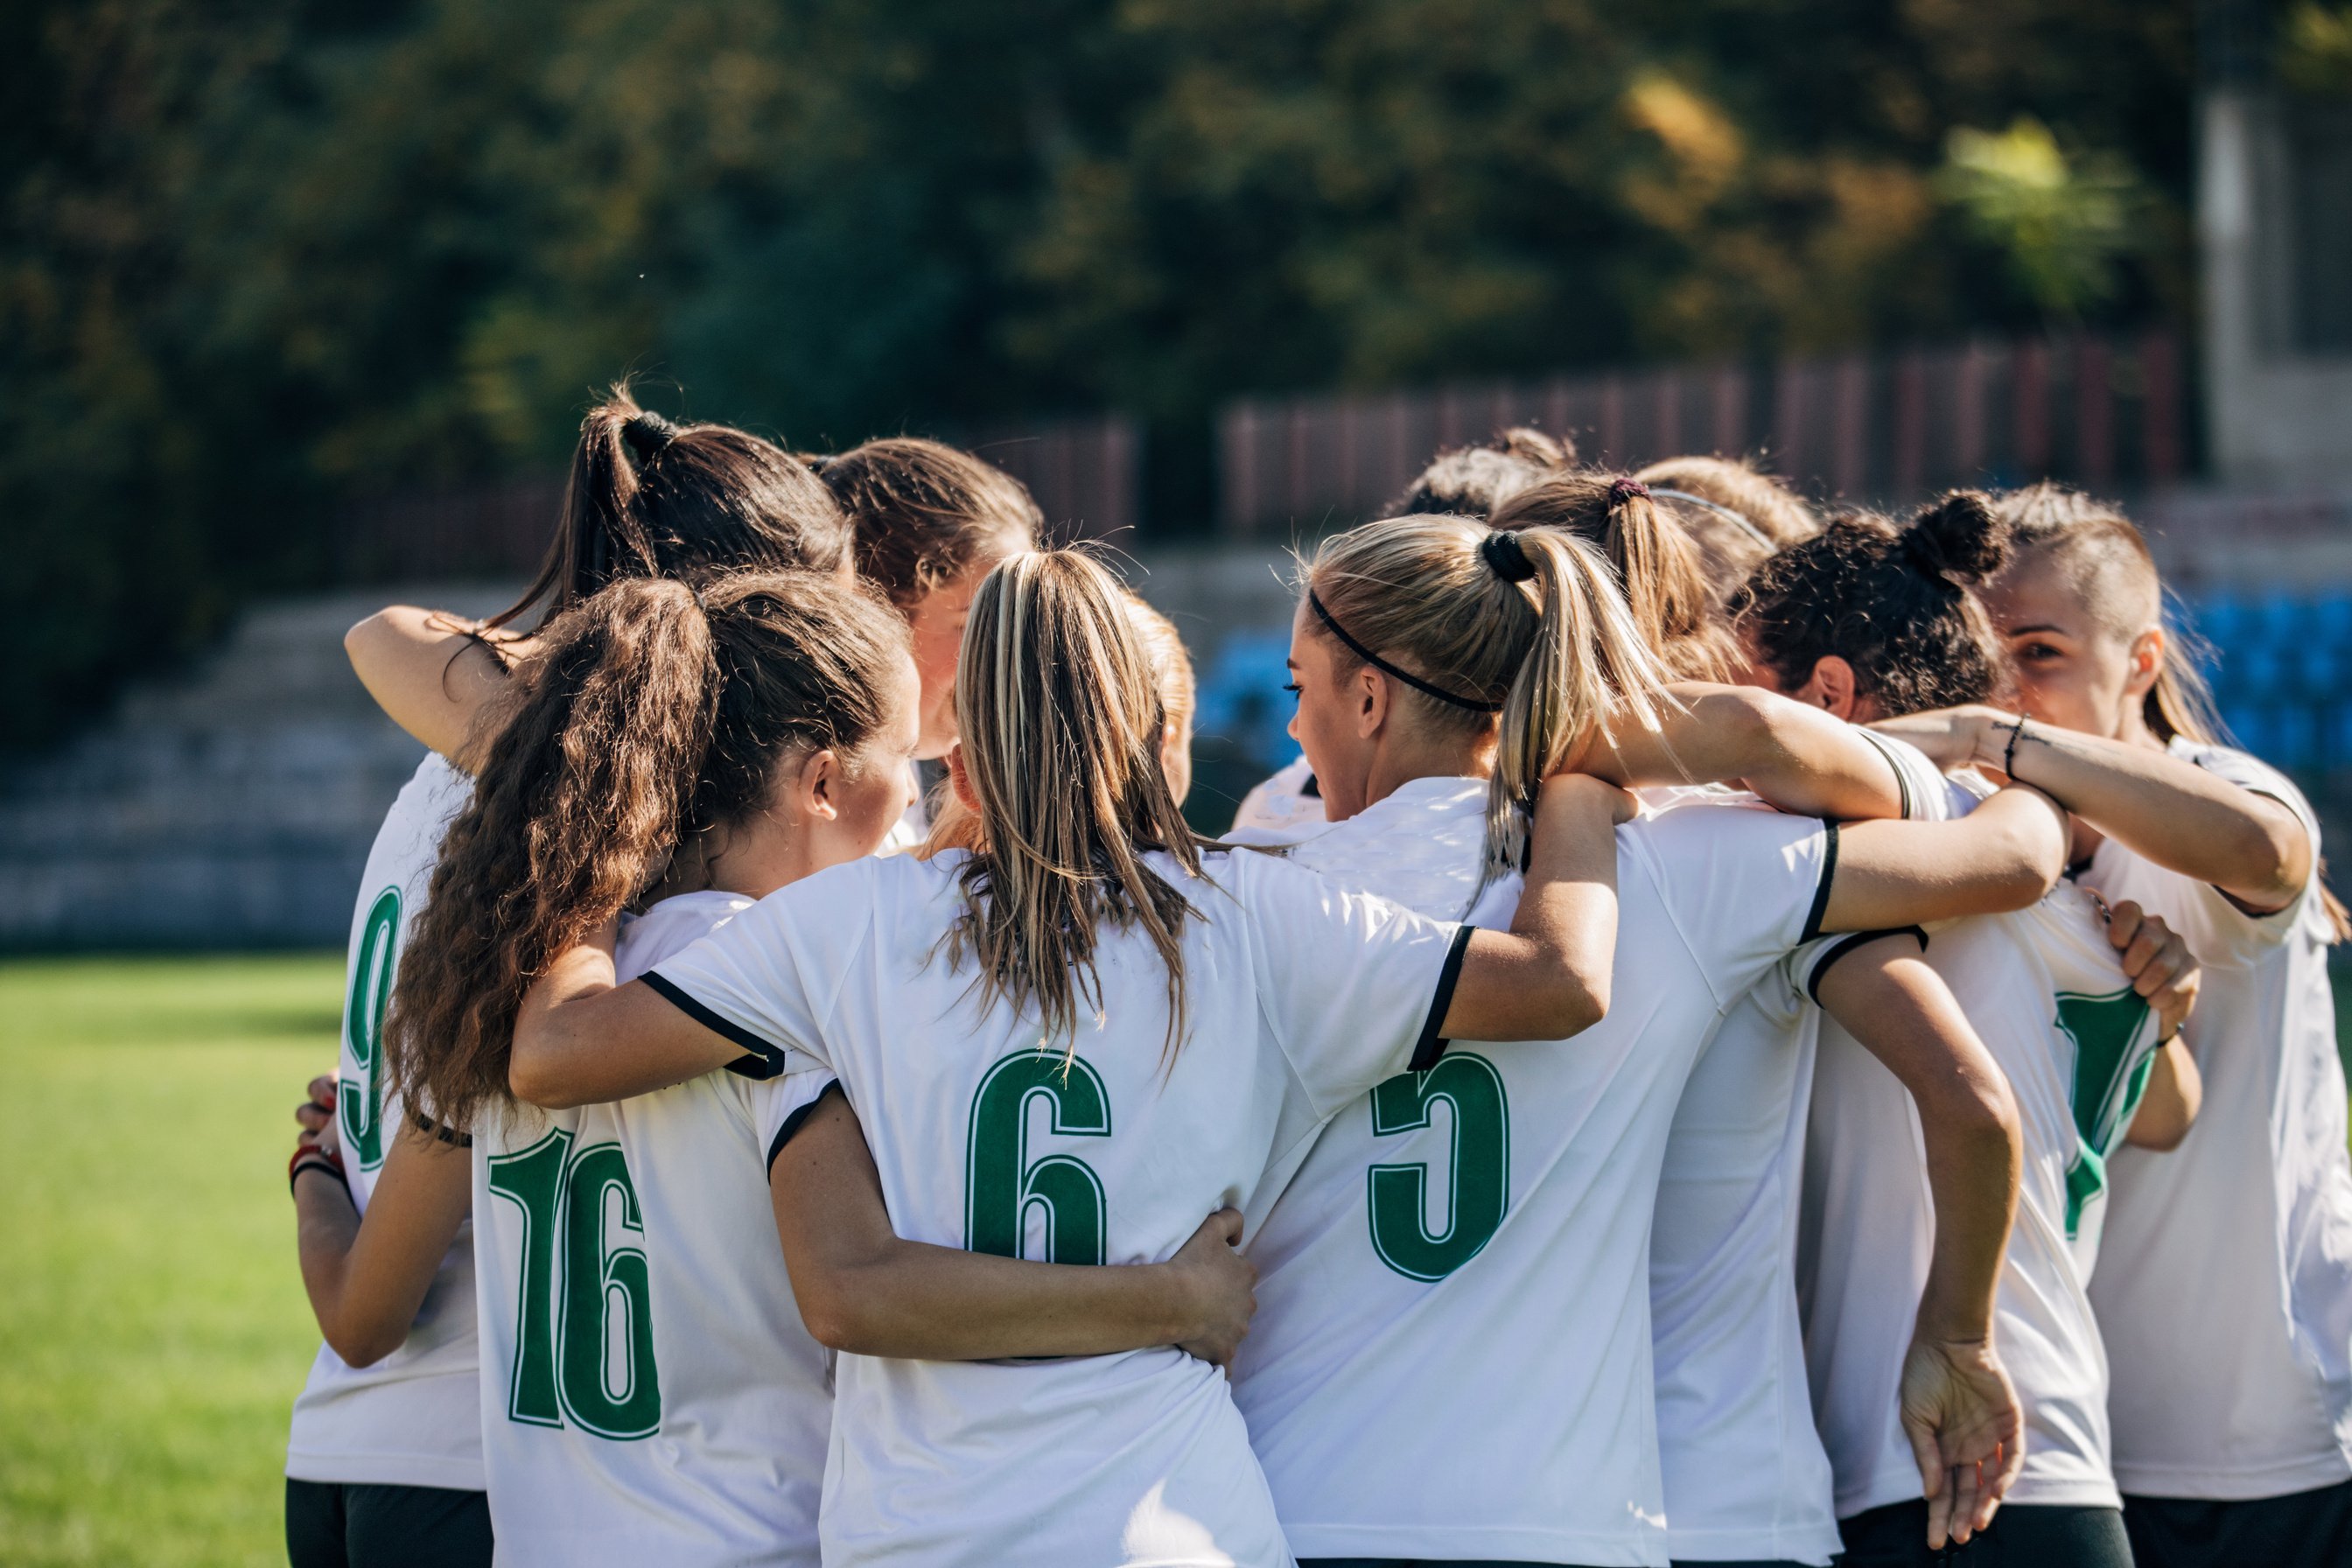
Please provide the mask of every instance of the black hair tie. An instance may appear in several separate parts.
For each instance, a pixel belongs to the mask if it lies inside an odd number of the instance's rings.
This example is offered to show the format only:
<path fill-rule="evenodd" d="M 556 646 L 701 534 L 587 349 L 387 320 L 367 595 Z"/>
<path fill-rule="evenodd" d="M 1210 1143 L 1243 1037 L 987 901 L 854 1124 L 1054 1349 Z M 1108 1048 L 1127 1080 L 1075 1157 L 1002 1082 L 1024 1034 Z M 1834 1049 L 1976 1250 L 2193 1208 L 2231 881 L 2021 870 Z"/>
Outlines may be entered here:
<path fill-rule="evenodd" d="M 629 417 L 622 426 L 621 434 L 640 462 L 650 461 L 667 447 L 678 433 L 677 426 L 658 413 L 649 410 L 641 410 Z"/>
<path fill-rule="evenodd" d="M 1498 530 L 1489 531 L 1481 542 L 1480 552 L 1486 563 L 1497 576 L 1509 583 L 1518 583 L 1531 580 L 1537 574 L 1536 566 L 1527 554 L 1516 531 Z"/>

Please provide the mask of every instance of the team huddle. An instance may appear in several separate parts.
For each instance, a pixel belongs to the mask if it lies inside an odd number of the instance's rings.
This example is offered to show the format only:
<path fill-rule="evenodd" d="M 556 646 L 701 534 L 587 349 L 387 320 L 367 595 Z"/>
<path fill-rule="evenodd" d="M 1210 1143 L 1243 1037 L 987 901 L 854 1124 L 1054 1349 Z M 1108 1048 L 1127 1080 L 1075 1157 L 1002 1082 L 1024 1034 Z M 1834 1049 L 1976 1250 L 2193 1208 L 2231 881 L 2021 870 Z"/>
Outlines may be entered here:
<path fill-rule="evenodd" d="M 2139 534 L 2116 510 L 2052 486 L 1827 518 L 1745 464 L 1692 457 L 1613 475 L 1529 430 L 1440 456 L 1386 516 L 1301 554 L 1289 660 L 1301 759 L 1254 790 L 1222 838 L 1187 826 L 1193 675 L 1177 630 L 1087 552 L 1039 548 L 1042 517 L 1020 484 L 965 452 L 907 437 L 805 458 L 726 426 L 670 424 L 618 391 L 587 418 L 548 564 L 514 608 L 487 622 L 394 605 L 346 638 L 370 693 L 431 752 L 383 821 L 356 902 L 339 1070 L 313 1084 L 291 1170 L 303 1279 L 326 1340 L 295 1407 L 286 1474 L 289 1558 L 311 1564 L 2312 1564 L 2352 1562 L 2352 1173 L 2326 960 L 2347 919 L 2322 882 L 2318 824 L 2293 783 L 2219 739 Z"/>

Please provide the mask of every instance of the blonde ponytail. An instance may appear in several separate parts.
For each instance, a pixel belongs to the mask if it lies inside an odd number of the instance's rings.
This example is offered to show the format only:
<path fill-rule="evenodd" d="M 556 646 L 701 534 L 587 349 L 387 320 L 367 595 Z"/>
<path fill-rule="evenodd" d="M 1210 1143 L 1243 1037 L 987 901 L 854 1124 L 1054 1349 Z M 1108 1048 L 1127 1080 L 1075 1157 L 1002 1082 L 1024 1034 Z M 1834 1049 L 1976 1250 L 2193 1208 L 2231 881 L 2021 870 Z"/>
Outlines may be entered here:
<path fill-rule="evenodd" d="M 1642 636 L 1675 679 L 1729 681 L 1740 666 L 1736 644 L 1719 613 L 1699 549 L 1638 480 L 1589 469 L 1559 473 L 1508 499 L 1493 514 L 1492 526 L 1507 531 L 1544 526 L 1563 530 L 1603 551 Z"/>
<path fill-rule="evenodd" d="M 1503 533 L 1461 517 L 1423 515 L 1369 523 L 1326 540 L 1303 572 L 1301 587 L 1346 658 L 1374 664 L 1400 680 L 1395 707 L 1402 720 L 1436 736 L 1473 742 L 1496 732 L 1498 749 L 1490 797 L 1482 881 L 1520 868 L 1528 816 L 1542 780 L 1580 752 L 1594 732 L 1611 733 L 1624 721 L 1655 730 L 1665 675 L 1645 643 L 1608 565 L 1591 546 L 1561 531 L 1540 527 Z"/>
<path fill-rule="evenodd" d="M 1160 762 L 1166 709 L 1121 586 L 1107 569 L 1081 551 L 1061 550 L 1018 555 L 995 567 L 975 593 L 958 668 L 956 697 L 964 772 L 979 810 L 975 847 L 959 874 L 967 904 L 945 939 L 950 964 L 973 963 L 982 1007 L 998 1001 L 1037 1015 L 1045 1040 L 1064 1039 L 1074 1052 L 1079 1008 L 1102 1005 L 1096 963 L 1101 925 L 1142 930 L 1166 967 L 1169 1010 L 1165 1052 L 1171 1060 L 1187 1026 L 1181 925 L 1196 912 L 1178 889 L 1142 860 L 1147 851 L 1166 851 L 1187 879 L 1200 876 L 1199 840 L 1182 819 Z"/>
<path fill-rule="evenodd" d="M 1665 677 L 1615 585 L 1609 566 L 1581 542 L 1559 531 L 1538 528 L 1495 537 L 1512 540 L 1534 572 L 1528 581 L 1540 601 L 1535 635 L 1514 677 L 1500 716 L 1496 759 L 1489 792 L 1484 880 L 1524 866 L 1529 817 L 1542 782 L 1566 763 L 1596 731 L 1606 736 L 1626 720 L 1655 731 Z"/>

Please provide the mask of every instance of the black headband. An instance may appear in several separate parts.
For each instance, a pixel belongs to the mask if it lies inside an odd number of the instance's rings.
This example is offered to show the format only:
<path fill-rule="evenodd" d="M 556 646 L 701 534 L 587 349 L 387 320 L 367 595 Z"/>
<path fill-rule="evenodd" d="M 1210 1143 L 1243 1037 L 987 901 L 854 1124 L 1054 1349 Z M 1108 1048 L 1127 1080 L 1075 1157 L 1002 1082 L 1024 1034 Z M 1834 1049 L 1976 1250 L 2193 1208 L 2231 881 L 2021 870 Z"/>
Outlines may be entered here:
<path fill-rule="evenodd" d="M 1382 672 L 1436 700 L 1467 710 L 1488 713 L 1500 712 L 1503 704 L 1467 698 L 1444 689 L 1386 660 L 1347 632 L 1310 588 L 1307 601 L 1329 631 L 1355 654 Z"/>

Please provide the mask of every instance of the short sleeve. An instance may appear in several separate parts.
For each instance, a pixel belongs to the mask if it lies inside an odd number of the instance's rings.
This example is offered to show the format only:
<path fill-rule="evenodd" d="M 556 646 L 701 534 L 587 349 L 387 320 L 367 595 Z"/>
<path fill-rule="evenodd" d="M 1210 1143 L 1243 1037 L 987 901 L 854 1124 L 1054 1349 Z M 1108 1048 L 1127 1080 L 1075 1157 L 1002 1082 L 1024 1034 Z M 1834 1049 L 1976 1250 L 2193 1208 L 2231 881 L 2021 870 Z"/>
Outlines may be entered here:
<path fill-rule="evenodd" d="M 1347 891 L 1310 871 L 1262 854 L 1234 854 L 1229 886 L 1246 910 L 1260 1011 L 1318 1115 L 1329 1115 L 1388 1077 L 1432 1065 L 1445 1044 L 1436 1034 L 1448 1010 L 1472 928 L 1426 918 L 1374 895 Z"/>
<path fill-rule="evenodd" d="M 1836 864 L 1836 826 L 1746 805 L 1691 805 L 1620 830 L 1654 857 L 1662 892 L 1675 925 L 1721 1004 L 1736 999 L 1790 951 L 1818 937 Z"/>
<path fill-rule="evenodd" d="M 1950 788 L 1944 775 L 1927 754 L 1906 742 L 1862 727 L 1857 731 L 1886 759 L 1896 777 L 1903 817 L 1909 820 L 1942 820 L 1955 815 Z"/>
<path fill-rule="evenodd" d="M 790 1071 L 782 1076 L 745 1087 L 764 1159 L 761 1173 L 763 1180 L 782 1148 L 828 1092 L 839 1092 L 838 1080 L 827 1070 Z"/>
<path fill-rule="evenodd" d="M 2253 946 L 2270 946 L 2284 942 L 2318 895 L 2322 848 L 2320 826 L 2314 810 L 2299 788 L 2279 772 L 2252 756 L 2221 745 L 2197 748 L 2189 758 L 2200 768 L 2248 792 L 2272 799 L 2285 806 L 2302 826 L 2310 842 L 2313 869 L 2302 891 L 2280 910 L 2259 915 L 2247 912 L 2219 889 L 2205 889 L 2223 927 L 2237 926 L 2254 938 Z"/>
<path fill-rule="evenodd" d="M 803 880 L 771 895 L 681 952 L 664 959 L 641 977 L 645 984 L 707 1027 L 744 1047 L 749 1056 L 733 1069 L 762 1080 L 832 1065 L 823 1029 L 845 973 L 871 931 L 871 900 L 856 896 L 870 880 L 823 875 Z"/>

